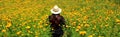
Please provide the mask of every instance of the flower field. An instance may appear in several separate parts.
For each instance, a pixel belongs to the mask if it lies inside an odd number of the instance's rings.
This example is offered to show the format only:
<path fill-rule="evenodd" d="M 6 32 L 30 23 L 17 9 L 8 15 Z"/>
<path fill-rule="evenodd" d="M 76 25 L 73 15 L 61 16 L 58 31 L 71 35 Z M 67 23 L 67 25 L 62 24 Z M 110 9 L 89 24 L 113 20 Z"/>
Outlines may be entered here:
<path fill-rule="evenodd" d="M 51 36 L 50 29 L 51 29 L 50 26 L 49 21 L 47 20 L 49 15 L 51 15 L 50 9 L 55 5 L 58 5 L 62 10 L 61 15 L 65 18 L 66 22 L 66 28 L 63 27 L 64 33 L 63 37 L 120 37 L 120 5 L 119 0 L 0 0 L 0 37 L 49 37 Z"/>

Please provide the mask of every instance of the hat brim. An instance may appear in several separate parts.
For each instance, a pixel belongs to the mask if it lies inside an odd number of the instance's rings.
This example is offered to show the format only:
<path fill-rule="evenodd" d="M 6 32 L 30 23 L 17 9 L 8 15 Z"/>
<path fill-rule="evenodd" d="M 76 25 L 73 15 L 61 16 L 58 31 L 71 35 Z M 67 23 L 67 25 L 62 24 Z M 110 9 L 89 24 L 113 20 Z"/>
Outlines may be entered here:
<path fill-rule="evenodd" d="M 59 11 L 56 12 L 52 10 L 54 9 L 51 9 L 51 13 L 54 14 L 60 14 L 62 10 L 59 8 Z"/>

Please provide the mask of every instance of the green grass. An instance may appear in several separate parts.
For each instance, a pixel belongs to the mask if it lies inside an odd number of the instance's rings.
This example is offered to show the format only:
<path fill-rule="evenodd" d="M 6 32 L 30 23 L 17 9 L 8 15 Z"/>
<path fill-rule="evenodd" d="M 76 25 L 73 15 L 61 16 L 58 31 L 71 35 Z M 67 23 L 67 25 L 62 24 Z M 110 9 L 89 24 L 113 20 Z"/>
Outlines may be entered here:
<path fill-rule="evenodd" d="M 114 0 L 75 0 L 77 1 L 73 0 L 28 0 L 30 1 L 24 0 L 0 0 L 0 37 L 50 37 L 51 35 L 50 31 L 51 27 L 50 29 L 50 24 L 47 23 L 49 23 L 47 19 L 49 15 L 51 15 L 50 9 L 55 5 L 58 5 L 62 10 L 61 15 L 64 16 L 64 17 L 66 21 L 66 25 L 68 26 L 67 28 L 63 28 L 64 32 L 65 32 L 63 36 L 64 37 L 120 37 L 120 5 L 119 0 L 118 1 L 116 0 L 112 1 Z M 81 28 L 78 28 L 79 27 Z"/>

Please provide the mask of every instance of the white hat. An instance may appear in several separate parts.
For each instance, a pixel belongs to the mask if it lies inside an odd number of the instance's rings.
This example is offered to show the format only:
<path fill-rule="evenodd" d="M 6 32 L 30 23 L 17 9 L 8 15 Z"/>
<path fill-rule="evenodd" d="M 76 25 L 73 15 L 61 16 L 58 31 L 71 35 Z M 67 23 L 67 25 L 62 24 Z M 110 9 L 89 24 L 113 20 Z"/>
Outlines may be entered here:
<path fill-rule="evenodd" d="M 50 10 L 52 14 L 60 14 L 62 10 L 56 5 Z"/>

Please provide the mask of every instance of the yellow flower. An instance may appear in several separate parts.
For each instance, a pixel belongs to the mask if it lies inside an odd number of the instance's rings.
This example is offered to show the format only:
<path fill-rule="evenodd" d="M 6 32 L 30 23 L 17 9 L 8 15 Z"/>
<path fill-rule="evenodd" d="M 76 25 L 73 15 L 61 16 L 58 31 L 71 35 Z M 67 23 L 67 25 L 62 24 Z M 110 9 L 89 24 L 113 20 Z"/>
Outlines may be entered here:
<path fill-rule="evenodd" d="M 40 25 L 39 28 L 42 28 L 44 26 Z"/>
<path fill-rule="evenodd" d="M 66 25 L 66 29 L 67 28 L 70 26 Z"/>
<path fill-rule="evenodd" d="M 81 29 L 81 26 L 77 26 L 77 29 Z"/>
<path fill-rule="evenodd" d="M 110 25 L 108 24 L 104 25 L 107 27 Z"/>
<path fill-rule="evenodd" d="M 31 27 L 29 26 L 25 27 L 28 29 Z"/>
<path fill-rule="evenodd" d="M 76 26 L 76 22 L 72 22 L 72 25 L 75 26 Z"/>
<path fill-rule="evenodd" d="M 86 33 L 86 31 L 80 31 L 79 34 L 81 35 L 85 35 Z"/>
<path fill-rule="evenodd" d="M 83 24 L 79 25 L 82 27 L 83 27 Z"/>
<path fill-rule="evenodd" d="M 34 28 L 36 28 L 36 25 L 33 25 Z"/>
<path fill-rule="evenodd" d="M 37 35 L 34 37 L 39 37 Z"/>
<path fill-rule="evenodd" d="M 34 33 L 32 31 L 28 30 L 26 31 L 29 33 Z"/>
<path fill-rule="evenodd" d="M 16 33 L 17 35 L 21 34 L 21 31 L 20 31 Z"/>
<path fill-rule="evenodd" d="M 87 27 L 91 26 L 88 24 L 83 25 L 86 27 Z"/>
<path fill-rule="evenodd" d="M 45 24 L 45 26 L 48 26 L 48 24 Z"/>
<path fill-rule="evenodd" d="M 89 35 L 88 37 L 93 37 L 93 35 Z"/>
<path fill-rule="evenodd" d="M 109 17 L 106 17 L 105 20 L 109 20 Z"/>
<path fill-rule="evenodd" d="M 85 21 L 83 21 L 83 23 L 88 23 Z"/>
<path fill-rule="evenodd" d="M 83 20 L 87 20 L 89 17 L 88 16 L 84 16 L 83 19 Z"/>
<path fill-rule="evenodd" d="M 76 32 L 80 31 L 78 30 L 80 29 L 76 29 Z"/>
<path fill-rule="evenodd" d="M 100 36 L 100 35 L 97 37 L 103 37 L 105 36 Z"/>
<path fill-rule="evenodd" d="M 7 22 L 6 28 L 7 27 L 8 29 L 11 25 L 11 22 Z"/>
<path fill-rule="evenodd" d="M 28 22 L 23 22 L 22 25 L 23 26 Z"/>
<path fill-rule="evenodd" d="M 53 27 L 52 30 L 54 30 Z"/>
<path fill-rule="evenodd" d="M 2 32 L 6 32 L 5 28 L 4 30 L 3 28 Z"/>
<path fill-rule="evenodd" d="M 120 19 L 116 19 L 116 22 L 119 23 L 120 23 Z"/>

